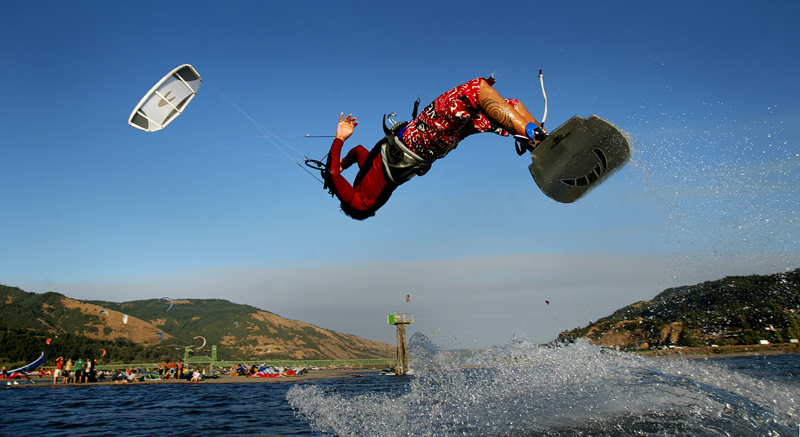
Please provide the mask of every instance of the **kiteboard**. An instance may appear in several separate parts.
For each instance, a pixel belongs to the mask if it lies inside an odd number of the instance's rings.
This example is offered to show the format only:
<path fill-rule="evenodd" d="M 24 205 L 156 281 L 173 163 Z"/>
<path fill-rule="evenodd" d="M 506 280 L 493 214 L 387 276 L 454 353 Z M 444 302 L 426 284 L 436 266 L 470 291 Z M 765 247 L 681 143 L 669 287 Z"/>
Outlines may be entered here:
<path fill-rule="evenodd" d="M 593 114 L 589 119 L 579 116 L 575 116 L 550 133 L 531 153 L 532 162 L 529 166 L 530 173 L 538 186 L 545 195 L 558 202 L 565 203 L 574 202 L 602 183 L 626 164 L 630 156 L 630 146 L 627 139 L 621 130 L 609 122 Z"/>

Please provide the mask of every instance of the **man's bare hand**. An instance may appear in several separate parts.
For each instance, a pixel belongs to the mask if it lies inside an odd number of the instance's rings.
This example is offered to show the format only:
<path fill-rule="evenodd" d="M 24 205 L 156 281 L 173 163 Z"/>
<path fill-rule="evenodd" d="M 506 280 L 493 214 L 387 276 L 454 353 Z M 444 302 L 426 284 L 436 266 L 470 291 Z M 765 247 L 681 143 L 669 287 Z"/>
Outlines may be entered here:
<path fill-rule="evenodd" d="M 355 128 L 358 124 L 357 118 L 349 114 L 346 118 L 342 112 L 340 116 L 339 122 L 337 127 L 336 138 L 344 141 L 348 139 L 353 133 Z"/>

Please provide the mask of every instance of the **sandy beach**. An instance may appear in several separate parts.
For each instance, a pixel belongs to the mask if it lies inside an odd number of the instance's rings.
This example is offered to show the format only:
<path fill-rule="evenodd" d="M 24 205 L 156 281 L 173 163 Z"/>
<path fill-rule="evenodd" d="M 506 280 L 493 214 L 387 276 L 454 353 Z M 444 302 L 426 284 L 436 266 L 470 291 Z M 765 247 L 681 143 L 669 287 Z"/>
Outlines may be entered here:
<path fill-rule="evenodd" d="M 783 343 L 779 344 L 755 345 L 719 346 L 687 347 L 648 351 L 636 352 L 637 354 L 656 357 L 675 358 L 701 359 L 706 358 L 719 358 L 774 355 L 800 353 L 800 345 L 791 343 Z"/>
<path fill-rule="evenodd" d="M 63 384 L 59 382 L 55 385 L 62 386 L 85 386 L 108 385 L 140 385 L 163 384 L 196 384 L 257 383 L 290 383 L 307 380 L 335 378 L 355 378 L 368 375 L 375 375 L 378 371 L 373 369 L 365 370 L 351 370 L 311 370 L 301 375 L 269 378 L 221 375 L 217 378 L 204 380 L 200 382 L 191 382 L 185 379 L 151 380 L 139 381 L 119 384 L 115 381 L 105 380 L 89 383 L 71 383 Z M 0 385 L 7 385 L 6 382 L 11 382 L 12 386 L 19 387 L 53 386 L 52 376 L 31 377 L 32 383 L 25 379 L 2 381 Z M 14 385 L 12 381 L 17 381 L 19 385 Z"/>

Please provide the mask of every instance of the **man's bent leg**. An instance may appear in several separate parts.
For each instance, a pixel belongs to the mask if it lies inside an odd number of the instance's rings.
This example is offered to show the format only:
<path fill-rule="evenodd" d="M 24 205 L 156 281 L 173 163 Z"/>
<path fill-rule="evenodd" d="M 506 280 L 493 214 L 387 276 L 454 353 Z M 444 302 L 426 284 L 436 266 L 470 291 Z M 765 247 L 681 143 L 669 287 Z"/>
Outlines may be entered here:
<path fill-rule="evenodd" d="M 518 102 L 514 107 L 514 108 L 523 118 L 529 122 L 533 122 L 538 126 L 540 126 L 539 122 L 534 118 L 523 104 L 522 102 Z"/>
<path fill-rule="evenodd" d="M 530 114 L 521 102 L 513 106 L 500 96 L 494 88 L 485 81 L 481 81 L 478 97 L 478 106 L 486 117 L 495 124 L 501 127 L 514 135 L 527 136 L 526 127 L 531 122 L 539 127 L 539 122 Z"/>

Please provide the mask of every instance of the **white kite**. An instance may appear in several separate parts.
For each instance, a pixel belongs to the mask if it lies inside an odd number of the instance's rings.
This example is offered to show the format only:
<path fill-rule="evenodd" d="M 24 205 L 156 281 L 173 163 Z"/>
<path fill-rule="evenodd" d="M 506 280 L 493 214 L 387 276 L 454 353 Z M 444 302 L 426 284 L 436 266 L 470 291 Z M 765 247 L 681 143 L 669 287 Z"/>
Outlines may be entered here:
<path fill-rule="evenodd" d="M 165 296 L 166 297 L 162 297 L 161 300 L 167 300 L 171 303 L 165 312 L 170 310 L 172 308 L 173 304 L 173 299 L 169 297 Z"/>
<path fill-rule="evenodd" d="M 198 338 L 203 340 L 203 344 L 196 350 L 198 350 L 202 349 L 206 344 L 206 339 L 202 336 L 197 336 L 193 338 L 195 339 L 199 339 Z"/>
<path fill-rule="evenodd" d="M 201 84 L 202 80 L 198 72 L 190 64 L 185 64 L 176 68 L 159 81 L 141 100 L 132 112 L 128 122 L 131 126 L 144 131 L 151 132 L 163 129 L 176 117 L 181 114 L 190 101 L 194 98 Z"/>

